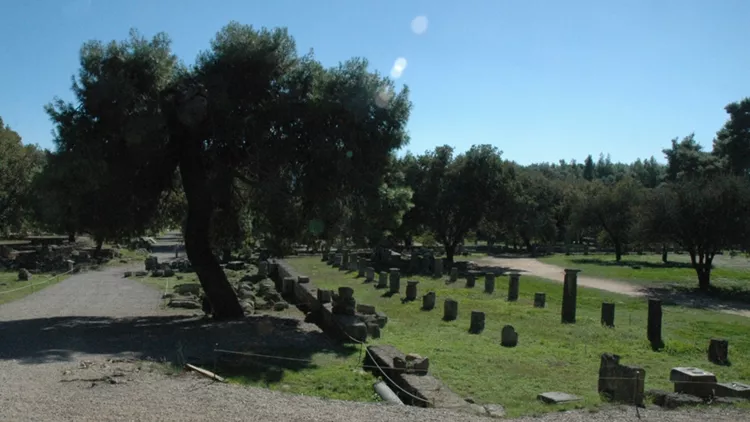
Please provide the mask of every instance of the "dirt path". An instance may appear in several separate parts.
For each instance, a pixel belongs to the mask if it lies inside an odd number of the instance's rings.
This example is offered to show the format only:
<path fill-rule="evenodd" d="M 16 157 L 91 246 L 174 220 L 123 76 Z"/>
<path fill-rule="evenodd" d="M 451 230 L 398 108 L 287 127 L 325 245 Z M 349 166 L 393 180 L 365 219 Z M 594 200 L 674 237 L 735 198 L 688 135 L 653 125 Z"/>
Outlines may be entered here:
<path fill-rule="evenodd" d="M 709 309 L 746 317 L 750 317 L 750 306 L 742 303 L 732 303 L 709 298 L 698 298 L 676 293 L 659 293 L 642 286 L 616 280 L 587 276 L 582 273 L 578 275 L 578 286 L 592 288 L 635 297 L 643 297 L 663 295 L 669 300 L 685 306 Z M 473 261 L 478 265 L 501 269 L 505 271 L 513 271 L 528 274 L 562 283 L 564 279 L 564 268 L 544 263 L 534 258 L 517 258 L 491 257 L 487 256 Z"/>
<path fill-rule="evenodd" d="M 103 271 L 79 274 L 18 301 L 0 306 L 0 421 L 199 421 L 212 420 L 235 421 L 339 421 L 344 422 L 489 420 L 472 415 L 402 406 L 348 402 L 293 395 L 262 389 L 215 383 L 191 374 L 167 375 L 161 366 L 143 360 L 149 357 L 156 360 L 182 358 L 199 363 L 220 341 L 222 347 L 244 349 L 277 345 L 296 348 L 330 348 L 330 340 L 313 325 L 289 318 L 262 316 L 228 323 L 211 323 L 200 317 L 159 310 L 160 292 L 134 281 L 122 278 L 123 268 L 108 268 Z M 604 421 L 635 421 L 635 410 L 618 408 L 597 413 L 581 412 L 554 413 L 541 418 L 523 419 L 519 421 L 557 421 L 561 422 Z M 667 422 L 696 419 L 720 421 L 742 420 L 738 411 L 717 409 L 705 413 L 665 412 L 656 410 L 642 411 L 643 420 Z"/>

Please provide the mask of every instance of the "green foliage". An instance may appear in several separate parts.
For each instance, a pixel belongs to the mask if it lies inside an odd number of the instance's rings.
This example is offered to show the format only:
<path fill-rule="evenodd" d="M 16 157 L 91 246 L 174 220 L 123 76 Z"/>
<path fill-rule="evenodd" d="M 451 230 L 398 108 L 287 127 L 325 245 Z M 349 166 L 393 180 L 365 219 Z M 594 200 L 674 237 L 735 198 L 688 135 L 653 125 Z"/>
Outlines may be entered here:
<path fill-rule="evenodd" d="M 10 233 L 20 232 L 30 228 L 33 221 L 30 217 L 32 205 L 31 198 L 32 182 L 35 175 L 40 172 L 43 167 L 45 160 L 44 152 L 33 145 L 23 145 L 20 135 L 5 124 L 0 117 L 0 235 L 6 236 Z"/>
<path fill-rule="evenodd" d="M 435 239 L 444 246 L 449 260 L 452 259 L 456 246 L 463 242 L 468 233 L 478 227 L 482 219 L 492 207 L 497 207 L 508 196 L 509 188 L 513 175 L 512 167 L 502 160 L 500 151 L 489 145 L 478 145 L 471 148 L 465 153 L 454 157 L 452 148 L 447 146 L 438 147 L 433 151 L 417 157 L 408 154 L 402 161 L 406 182 L 414 192 L 413 201 L 415 205 L 403 219 L 413 235 L 423 229 L 431 231 Z"/>
<path fill-rule="evenodd" d="M 709 288 L 712 262 L 715 254 L 725 249 L 736 248 L 743 249 L 747 247 L 747 240 L 750 235 L 750 225 L 746 217 L 746 211 L 750 206 L 750 183 L 743 178 L 726 175 L 685 178 L 680 181 L 666 184 L 658 188 L 651 193 L 643 209 L 642 228 L 651 238 L 659 238 L 676 244 L 690 254 L 692 263 L 698 275 L 700 288 Z"/>
<path fill-rule="evenodd" d="M 750 173 L 750 98 L 744 98 L 743 100 L 729 104 L 724 108 L 729 115 L 729 119 L 725 124 L 718 132 L 713 144 L 713 153 L 723 161 L 730 173 L 747 177 Z"/>
<path fill-rule="evenodd" d="M 611 185 L 598 181 L 593 182 L 585 187 L 583 193 L 584 197 L 577 201 L 574 217 L 575 224 L 579 228 L 585 228 L 604 231 L 615 247 L 616 259 L 619 260 L 623 250 L 623 245 L 628 243 L 638 218 L 637 213 L 643 193 L 643 189 L 639 182 L 630 177 L 626 177 Z"/>

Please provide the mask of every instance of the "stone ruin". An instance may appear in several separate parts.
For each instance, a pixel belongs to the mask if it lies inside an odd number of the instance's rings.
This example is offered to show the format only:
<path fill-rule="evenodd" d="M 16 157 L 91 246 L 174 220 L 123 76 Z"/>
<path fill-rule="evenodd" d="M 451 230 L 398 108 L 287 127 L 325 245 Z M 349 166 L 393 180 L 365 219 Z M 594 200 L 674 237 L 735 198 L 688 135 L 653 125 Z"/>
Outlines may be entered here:
<path fill-rule="evenodd" d="M 714 374 L 699 368 L 691 367 L 675 367 L 670 372 L 670 381 L 674 383 L 674 392 L 669 392 L 658 390 L 650 390 L 646 393 L 654 398 L 654 404 L 671 409 L 688 405 L 715 404 L 730 404 L 740 401 L 750 400 L 750 385 L 738 382 L 719 382 Z"/>
<path fill-rule="evenodd" d="M 99 252 L 99 256 L 94 259 L 95 249 L 83 243 L 68 243 L 67 238 L 58 236 L 31 236 L 27 240 L 11 241 L 0 244 L 0 267 L 16 271 L 24 268 L 31 274 L 42 272 L 51 272 L 60 271 L 65 272 L 73 270 L 76 265 L 98 265 L 120 257 L 120 252 L 116 249 L 103 248 Z M 20 277 L 18 281 L 25 281 Z"/>

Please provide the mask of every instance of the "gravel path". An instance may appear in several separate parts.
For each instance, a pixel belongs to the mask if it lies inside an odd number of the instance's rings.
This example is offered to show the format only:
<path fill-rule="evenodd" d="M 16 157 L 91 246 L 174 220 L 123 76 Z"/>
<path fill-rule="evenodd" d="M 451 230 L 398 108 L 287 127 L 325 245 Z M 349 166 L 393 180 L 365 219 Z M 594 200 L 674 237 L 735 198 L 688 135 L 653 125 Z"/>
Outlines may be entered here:
<path fill-rule="evenodd" d="M 587 276 L 579 273 L 578 280 L 578 286 L 592 288 L 635 297 L 657 296 L 664 295 L 669 300 L 685 306 L 714 310 L 746 317 L 750 317 L 750 306 L 740 303 L 731 303 L 710 298 L 702 298 L 669 292 L 661 292 L 638 285 L 616 280 Z M 487 256 L 474 261 L 477 265 L 490 267 L 501 268 L 505 271 L 514 271 L 528 274 L 562 283 L 564 278 L 564 268 L 548 264 L 532 258 L 519 258 L 493 257 Z"/>
<path fill-rule="evenodd" d="M 265 347 L 276 342 L 288 347 L 326 347 L 330 341 L 316 327 L 294 319 L 265 316 L 227 323 L 212 323 L 202 318 L 159 309 L 159 292 L 137 282 L 122 278 L 123 267 L 77 275 L 18 301 L 0 307 L 0 421 L 202 421 L 214 419 L 228 421 L 340 421 L 345 422 L 483 420 L 487 418 L 441 410 L 326 400 L 310 397 L 296 396 L 268 390 L 215 383 L 192 374 L 168 375 L 162 366 L 142 360 L 147 357 L 172 359 L 179 354 L 192 361 L 206 356 L 216 342 L 232 337 L 246 342 L 231 347 Z M 553 421 L 568 422 L 591 421 L 637 421 L 633 408 L 615 408 L 599 413 L 577 412 L 556 413 L 540 418 L 528 418 L 521 421 Z M 650 410 L 641 412 L 642 420 L 675 421 L 702 419 L 717 421 L 748 420 L 737 411 L 714 410 L 698 414 Z"/>

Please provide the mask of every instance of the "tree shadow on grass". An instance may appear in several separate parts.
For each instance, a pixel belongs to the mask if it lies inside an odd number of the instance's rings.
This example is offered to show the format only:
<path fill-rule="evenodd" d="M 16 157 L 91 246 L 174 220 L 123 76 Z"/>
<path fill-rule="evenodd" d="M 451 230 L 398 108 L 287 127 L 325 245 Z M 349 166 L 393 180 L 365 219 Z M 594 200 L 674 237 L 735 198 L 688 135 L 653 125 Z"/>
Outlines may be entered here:
<path fill-rule="evenodd" d="M 642 290 L 650 297 L 662 300 L 663 306 L 680 306 L 698 309 L 717 311 L 745 311 L 750 312 L 750 290 L 740 288 L 736 287 L 732 288 L 718 287 L 713 286 L 707 291 L 703 291 L 697 288 L 671 284 L 669 285 L 663 285 L 646 287 Z"/>
<path fill-rule="evenodd" d="M 104 358 L 116 357 L 165 361 L 177 364 L 191 363 L 211 369 L 217 364 L 223 375 L 240 375 L 249 380 L 271 383 L 280 381 L 286 371 L 297 371 L 316 368 L 311 359 L 317 353 L 328 353 L 342 358 L 358 352 L 357 347 L 340 345 L 321 332 L 318 328 L 295 319 L 262 315 L 249 317 L 238 321 L 216 322 L 199 317 L 179 316 L 154 316 L 120 319 L 104 317 L 60 317 L 7 321 L 0 322 L 0 331 L 4 340 L 0 344 L 0 360 L 16 360 L 21 364 L 38 364 L 50 362 L 71 362 L 80 359 L 77 354 L 100 355 Z M 239 353 L 216 353 L 215 348 Z"/>
<path fill-rule="evenodd" d="M 685 262 L 678 262 L 670 261 L 666 263 L 645 261 L 646 260 L 629 259 L 618 261 L 605 260 L 594 258 L 578 258 L 570 260 L 572 263 L 584 265 L 593 265 L 617 267 L 635 267 L 659 269 L 686 268 L 692 268 L 692 264 Z"/>

